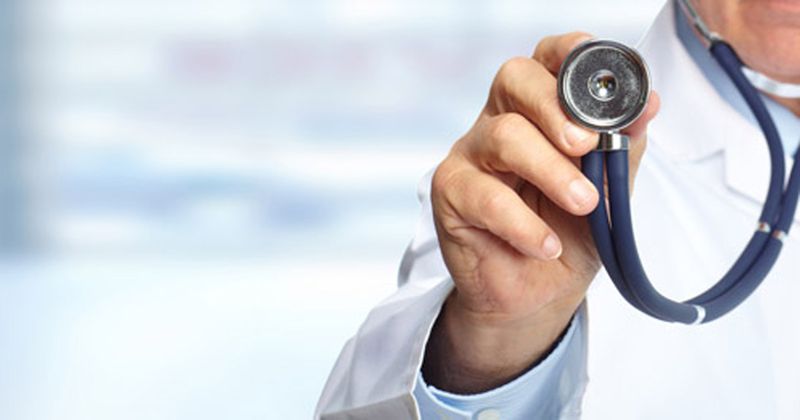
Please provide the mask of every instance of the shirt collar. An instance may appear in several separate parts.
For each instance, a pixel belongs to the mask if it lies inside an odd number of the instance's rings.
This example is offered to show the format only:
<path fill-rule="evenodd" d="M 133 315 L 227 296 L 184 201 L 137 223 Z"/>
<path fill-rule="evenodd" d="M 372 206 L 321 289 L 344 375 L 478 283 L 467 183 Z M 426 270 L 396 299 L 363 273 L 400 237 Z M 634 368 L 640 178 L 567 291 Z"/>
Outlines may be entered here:
<path fill-rule="evenodd" d="M 753 125 L 758 123 L 744 100 L 739 93 L 732 81 L 725 75 L 723 70 L 694 33 L 686 18 L 677 10 L 673 15 L 677 36 L 684 48 L 707 80 L 724 100 L 743 117 Z M 781 136 L 786 154 L 792 154 L 800 141 L 800 120 L 786 108 L 782 106 L 767 96 L 762 94 L 763 100 L 775 123 Z"/>

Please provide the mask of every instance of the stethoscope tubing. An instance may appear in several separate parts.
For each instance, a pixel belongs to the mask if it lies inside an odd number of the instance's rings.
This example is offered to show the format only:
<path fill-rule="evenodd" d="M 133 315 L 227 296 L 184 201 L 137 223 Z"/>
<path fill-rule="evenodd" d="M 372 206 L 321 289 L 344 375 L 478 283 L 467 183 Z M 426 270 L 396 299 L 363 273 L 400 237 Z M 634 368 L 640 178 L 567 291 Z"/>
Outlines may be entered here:
<path fill-rule="evenodd" d="M 772 166 L 768 192 L 760 217 L 759 227 L 739 257 L 723 278 L 707 291 L 684 302 L 673 301 L 658 292 L 647 277 L 639 256 L 633 232 L 630 204 L 628 150 L 594 151 L 582 158 L 582 170 L 600 193 L 600 204 L 587 218 L 601 260 L 614 284 L 625 300 L 644 313 L 665 321 L 689 324 L 706 323 L 719 318 L 735 308 L 750 296 L 763 281 L 779 256 L 784 238 L 792 223 L 800 194 L 800 167 L 795 160 L 784 192 L 785 167 L 783 147 L 776 127 L 759 94 L 742 72 L 743 64 L 731 47 L 722 40 L 715 40 L 710 47 L 710 51 L 732 81 L 751 109 L 763 132 L 769 149 Z M 608 183 L 609 210 L 606 207 L 605 179 Z"/>

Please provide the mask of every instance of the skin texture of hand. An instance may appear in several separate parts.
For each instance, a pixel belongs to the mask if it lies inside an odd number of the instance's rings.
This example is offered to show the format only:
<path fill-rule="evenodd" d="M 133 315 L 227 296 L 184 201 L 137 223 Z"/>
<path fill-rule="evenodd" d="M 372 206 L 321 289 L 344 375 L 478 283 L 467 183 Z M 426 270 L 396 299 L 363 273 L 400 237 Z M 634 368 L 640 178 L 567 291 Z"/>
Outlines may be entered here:
<path fill-rule="evenodd" d="M 442 253 L 456 287 L 448 298 L 434 327 L 425 354 L 422 373 L 429 384 L 454 393 L 475 393 L 494 388 L 519 376 L 545 355 L 563 332 L 583 299 L 589 285 L 601 266 L 585 218 L 598 204 L 598 193 L 580 171 L 579 158 L 596 147 L 598 136 L 571 123 L 560 107 L 556 91 L 556 78 L 561 63 L 574 47 L 592 36 L 578 32 L 542 39 L 531 58 L 514 58 L 505 63 L 497 73 L 487 102 L 474 125 L 453 147 L 434 173 L 431 196 L 437 232 Z M 631 172 L 635 173 L 645 148 L 647 123 L 656 115 L 659 99 L 654 92 L 642 117 L 625 132 L 632 137 Z"/>

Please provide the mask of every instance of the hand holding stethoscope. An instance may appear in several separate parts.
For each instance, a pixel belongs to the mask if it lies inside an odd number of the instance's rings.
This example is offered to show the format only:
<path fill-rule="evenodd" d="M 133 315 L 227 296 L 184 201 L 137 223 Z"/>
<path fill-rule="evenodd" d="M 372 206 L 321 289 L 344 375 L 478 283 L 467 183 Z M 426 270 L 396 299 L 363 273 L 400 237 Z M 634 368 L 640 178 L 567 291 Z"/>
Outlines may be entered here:
<path fill-rule="evenodd" d="M 544 354 L 564 331 L 584 298 L 587 288 L 601 267 L 586 218 L 599 202 L 598 192 L 577 166 L 580 157 L 597 147 L 597 134 L 576 126 L 562 110 L 557 97 L 557 75 L 562 62 L 572 49 L 591 36 L 579 32 L 542 39 L 532 57 L 520 57 L 509 60 L 497 72 L 485 105 L 474 124 L 456 143 L 434 173 L 430 195 L 439 248 L 455 287 L 431 332 L 422 372 L 429 384 L 460 392 L 476 392 L 491 384 L 475 383 L 481 378 L 507 379 L 529 367 L 535 358 Z M 654 94 L 641 117 L 625 130 L 635 141 L 630 154 L 632 170 L 637 166 L 644 151 L 647 125 L 658 110 L 658 96 Z M 483 372 L 487 374 L 456 377 L 459 372 Z"/>

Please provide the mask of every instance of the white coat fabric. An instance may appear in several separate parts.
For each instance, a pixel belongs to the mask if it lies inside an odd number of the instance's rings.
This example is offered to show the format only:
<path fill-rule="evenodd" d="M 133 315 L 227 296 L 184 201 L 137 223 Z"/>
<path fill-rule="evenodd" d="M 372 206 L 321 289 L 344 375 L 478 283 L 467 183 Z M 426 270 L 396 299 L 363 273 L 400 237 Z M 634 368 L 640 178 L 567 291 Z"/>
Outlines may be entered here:
<path fill-rule="evenodd" d="M 717 321 L 699 326 L 669 324 L 644 316 L 623 301 L 603 271 L 595 280 L 588 293 L 588 383 L 567 384 L 577 389 L 586 384 L 582 405 L 583 419 L 800 419 L 800 240 L 790 235 L 786 240 L 782 256 L 762 286 L 739 308 Z M 769 178 L 769 159 L 760 129 L 738 112 L 713 88 L 678 40 L 673 22 L 675 6 L 669 1 L 638 47 L 650 66 L 655 89 L 661 96 L 662 109 L 648 130 L 650 141 L 636 183 L 633 205 L 634 226 L 644 264 L 659 291 L 674 299 L 691 298 L 719 279 L 734 261 L 754 231 Z M 423 212 L 416 234 L 401 263 L 398 292 L 374 308 L 356 335 L 346 344 L 322 393 L 315 417 L 327 419 L 392 419 L 419 418 L 419 411 L 412 393 L 428 336 L 443 301 L 453 286 L 440 255 L 431 216 L 428 176 L 418 189 Z"/>

